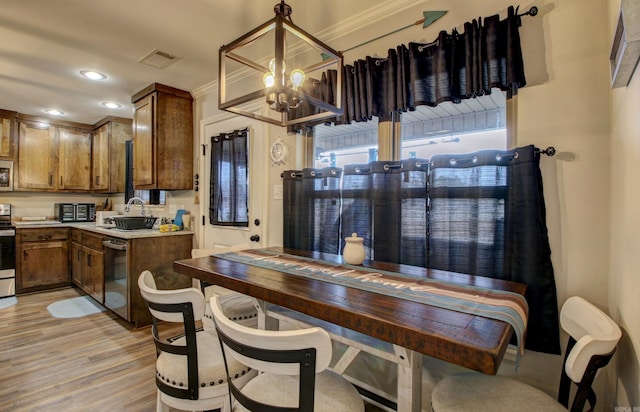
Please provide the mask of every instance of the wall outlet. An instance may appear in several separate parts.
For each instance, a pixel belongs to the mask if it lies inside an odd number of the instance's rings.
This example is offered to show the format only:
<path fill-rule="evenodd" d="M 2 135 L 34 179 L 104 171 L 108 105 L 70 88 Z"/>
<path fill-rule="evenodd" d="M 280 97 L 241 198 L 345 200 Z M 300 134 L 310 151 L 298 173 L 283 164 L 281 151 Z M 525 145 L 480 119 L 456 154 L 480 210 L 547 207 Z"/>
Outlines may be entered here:
<path fill-rule="evenodd" d="M 282 200 L 283 198 L 283 185 L 274 185 L 274 190 L 273 199 L 276 200 Z"/>

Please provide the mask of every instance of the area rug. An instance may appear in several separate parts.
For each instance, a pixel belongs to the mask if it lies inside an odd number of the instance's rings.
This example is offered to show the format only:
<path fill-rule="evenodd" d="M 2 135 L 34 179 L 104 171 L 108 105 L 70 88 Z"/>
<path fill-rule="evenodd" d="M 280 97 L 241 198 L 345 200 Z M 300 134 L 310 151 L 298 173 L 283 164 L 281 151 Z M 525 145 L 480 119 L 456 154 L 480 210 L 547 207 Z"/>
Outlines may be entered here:
<path fill-rule="evenodd" d="M 3 309 L 17 304 L 18 302 L 17 297 L 13 296 L 14 297 L 7 297 L 0 299 L 0 309 Z"/>
<path fill-rule="evenodd" d="M 97 303 L 91 298 L 87 296 L 81 296 L 55 302 L 47 306 L 47 309 L 51 315 L 56 318 L 76 318 L 91 315 L 105 311 L 106 309 Z"/>

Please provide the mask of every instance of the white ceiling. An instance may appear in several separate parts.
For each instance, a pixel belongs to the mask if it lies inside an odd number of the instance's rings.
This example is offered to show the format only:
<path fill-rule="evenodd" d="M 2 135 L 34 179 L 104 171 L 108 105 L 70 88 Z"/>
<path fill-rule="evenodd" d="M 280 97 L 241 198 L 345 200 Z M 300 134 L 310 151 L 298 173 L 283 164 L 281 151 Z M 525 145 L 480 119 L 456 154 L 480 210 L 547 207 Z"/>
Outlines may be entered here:
<path fill-rule="evenodd" d="M 0 108 L 38 116 L 47 116 L 43 109 L 54 108 L 64 111 L 63 120 L 92 124 L 109 115 L 131 118 L 132 114 L 131 96 L 151 83 L 158 82 L 193 92 L 217 80 L 219 47 L 272 18 L 275 0 L 0 0 Z M 401 43 L 433 40 L 439 30 L 448 30 L 474 18 L 499 13 L 503 16 L 511 1 L 501 0 L 468 1 L 464 0 L 329 0 L 318 1 L 289 0 L 294 23 L 339 50 L 346 50 L 353 46 L 413 23 L 422 18 L 422 10 L 449 10 L 448 14 L 426 30 L 416 26 L 345 54 L 345 61 L 350 62 L 367 54 L 385 55 L 387 49 Z M 163 69 L 143 65 L 137 61 L 155 48 L 179 57 L 178 61 Z M 109 79 L 99 82 L 91 82 L 78 76 L 84 68 L 106 73 Z M 113 101 L 122 105 L 121 109 L 109 110 L 100 104 L 104 101 Z"/>

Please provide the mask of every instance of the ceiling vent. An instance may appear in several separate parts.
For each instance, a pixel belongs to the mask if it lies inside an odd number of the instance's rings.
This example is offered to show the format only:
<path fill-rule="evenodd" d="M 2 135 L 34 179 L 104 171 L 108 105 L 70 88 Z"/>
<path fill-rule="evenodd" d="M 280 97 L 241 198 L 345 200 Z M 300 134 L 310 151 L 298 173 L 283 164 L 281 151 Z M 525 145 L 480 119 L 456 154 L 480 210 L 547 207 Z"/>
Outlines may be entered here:
<path fill-rule="evenodd" d="M 154 49 L 149 53 L 138 60 L 141 63 L 160 69 L 162 69 L 166 67 L 180 59 L 181 58 L 162 51 L 158 49 Z"/>

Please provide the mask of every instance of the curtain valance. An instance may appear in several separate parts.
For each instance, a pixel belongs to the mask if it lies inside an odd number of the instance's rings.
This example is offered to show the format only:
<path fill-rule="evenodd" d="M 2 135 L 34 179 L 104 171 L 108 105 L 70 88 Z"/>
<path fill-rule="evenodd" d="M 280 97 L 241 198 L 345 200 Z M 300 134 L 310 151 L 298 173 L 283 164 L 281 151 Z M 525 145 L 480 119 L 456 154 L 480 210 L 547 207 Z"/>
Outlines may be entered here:
<path fill-rule="evenodd" d="M 506 91 L 508 99 L 517 94 L 518 88 L 526 86 L 519 30 L 521 19 L 512 5 L 508 10 L 508 15 L 503 21 L 496 15 L 464 23 L 464 32 L 460 33 L 455 29 L 450 33 L 441 30 L 437 39 L 430 43 L 411 43 L 388 50 L 387 56 L 383 58 L 369 56 L 344 66 L 342 100 L 344 113 L 333 121 L 338 124 L 366 121 L 375 116 L 382 121 L 389 120 L 393 112 L 413 111 L 419 105 L 435 106 L 445 101 L 458 103 L 462 100 L 491 93 L 493 87 Z M 337 78 L 336 71 L 323 72 L 322 78 L 305 82 L 304 89 L 306 93 L 335 105 Z M 298 109 L 292 111 L 292 116 L 299 117 L 312 114 L 310 105 L 303 102 Z M 296 125 L 295 129 L 302 129 L 305 125 Z"/>

